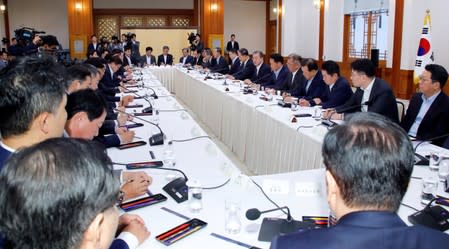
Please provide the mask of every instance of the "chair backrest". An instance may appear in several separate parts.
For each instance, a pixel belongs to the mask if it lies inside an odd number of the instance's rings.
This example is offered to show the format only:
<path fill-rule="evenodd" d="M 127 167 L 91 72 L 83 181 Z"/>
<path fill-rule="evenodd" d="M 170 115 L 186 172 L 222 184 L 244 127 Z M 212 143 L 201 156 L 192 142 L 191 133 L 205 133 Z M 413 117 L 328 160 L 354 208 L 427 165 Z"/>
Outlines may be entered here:
<path fill-rule="evenodd" d="M 398 110 L 399 120 L 401 122 L 405 115 L 405 107 L 404 103 L 400 101 L 396 101 L 397 103 Z"/>

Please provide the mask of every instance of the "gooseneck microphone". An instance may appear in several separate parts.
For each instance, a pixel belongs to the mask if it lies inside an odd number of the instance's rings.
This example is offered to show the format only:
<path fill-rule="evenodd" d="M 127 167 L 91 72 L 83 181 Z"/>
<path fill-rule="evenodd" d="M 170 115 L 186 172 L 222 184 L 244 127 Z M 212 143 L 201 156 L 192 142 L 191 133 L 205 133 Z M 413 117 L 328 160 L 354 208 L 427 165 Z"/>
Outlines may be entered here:
<path fill-rule="evenodd" d="M 284 209 L 288 210 L 287 211 L 287 221 L 289 221 L 289 222 L 293 220 L 292 216 L 291 216 L 289 208 L 286 206 L 282 207 L 281 207 L 263 211 L 260 211 L 260 210 L 256 208 L 248 209 L 246 212 L 246 218 L 249 220 L 257 220 L 263 213 L 267 213 Z"/>
<path fill-rule="evenodd" d="M 346 107 L 339 109 L 334 109 L 334 112 L 331 113 L 329 117 L 330 118 L 324 119 L 322 120 L 322 124 L 329 127 L 333 127 L 339 124 L 331 120 L 332 116 L 336 113 L 340 114 L 345 112 L 354 110 L 358 108 L 360 108 L 365 105 L 368 106 L 372 103 L 370 101 L 366 101 L 366 102 L 359 104 Z"/>
<path fill-rule="evenodd" d="M 267 74 L 260 78 L 256 79 L 253 83 L 259 84 L 258 83 L 259 81 L 260 83 L 260 81 L 272 76 L 271 71 L 270 74 Z"/>
<path fill-rule="evenodd" d="M 153 111 L 153 107 L 151 101 L 149 101 L 149 99 L 145 96 L 139 94 L 133 91 L 130 91 L 129 88 L 123 86 L 121 87 L 130 92 L 137 97 L 144 99 L 150 106 L 143 108 L 142 111 L 144 113 L 152 113 Z"/>
<path fill-rule="evenodd" d="M 426 142 L 430 142 L 437 139 L 441 139 L 449 136 L 449 134 L 444 134 L 439 136 L 428 138 L 427 138 L 417 143 L 417 144 L 414 149 L 414 153 L 417 158 L 416 160 L 415 158 L 415 165 L 429 165 L 429 159 L 421 155 L 416 152 L 419 146 Z"/>
<path fill-rule="evenodd" d="M 287 219 L 277 218 L 264 218 L 259 232 L 258 239 L 260 241 L 271 241 L 275 236 L 280 235 L 296 232 L 301 229 L 312 229 L 315 225 L 310 222 L 305 222 L 294 220 L 290 213 L 289 207 L 285 206 L 283 207 L 278 207 L 273 209 L 262 211 L 256 208 L 248 209 L 246 212 L 246 218 L 249 220 L 257 220 L 263 213 L 267 213 L 279 210 L 287 210 Z"/>
<path fill-rule="evenodd" d="M 162 130 L 158 125 L 154 123 L 139 117 L 130 113 L 125 112 L 115 108 L 114 110 L 118 112 L 132 116 L 134 118 L 157 127 L 160 132 L 151 136 L 149 139 L 149 142 L 151 146 L 162 145 L 164 142 L 164 134 Z"/>

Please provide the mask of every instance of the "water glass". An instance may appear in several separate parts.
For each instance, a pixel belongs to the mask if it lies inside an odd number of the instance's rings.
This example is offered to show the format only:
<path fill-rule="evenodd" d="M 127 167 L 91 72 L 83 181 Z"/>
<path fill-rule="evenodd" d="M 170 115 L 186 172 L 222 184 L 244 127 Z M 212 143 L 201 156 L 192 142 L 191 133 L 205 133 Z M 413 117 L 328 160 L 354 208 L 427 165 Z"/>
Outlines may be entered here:
<path fill-rule="evenodd" d="M 433 199 L 436 193 L 438 185 L 438 177 L 437 177 L 433 175 L 432 176 L 424 177 L 422 181 L 422 184 L 421 203 L 426 204 Z"/>
<path fill-rule="evenodd" d="M 321 118 L 322 110 L 320 106 L 316 106 L 314 107 L 313 118 L 318 121 L 321 120 L 322 116 Z"/>
<path fill-rule="evenodd" d="M 153 108 L 152 122 L 157 125 L 159 125 L 160 117 L 159 113 L 160 115 L 160 113 L 158 109 L 157 108 Z"/>
<path fill-rule="evenodd" d="M 291 100 L 291 111 L 296 111 L 297 109 L 298 102 L 298 98 L 292 97 Z"/>
<path fill-rule="evenodd" d="M 449 175 L 449 157 L 443 157 L 440 162 L 439 165 L 438 170 L 438 174 L 440 178 L 441 181 L 445 181 L 446 180 L 448 175 Z"/>
<path fill-rule="evenodd" d="M 191 180 L 187 182 L 188 190 L 189 207 L 190 211 L 194 213 L 198 213 L 203 208 L 202 197 L 202 188 L 200 182 L 196 180 Z"/>
<path fill-rule="evenodd" d="M 240 203 L 236 201 L 225 201 L 225 231 L 230 234 L 237 234 L 240 232 L 241 228 L 241 223 L 240 212 L 241 210 Z"/>
<path fill-rule="evenodd" d="M 430 170 L 433 171 L 438 171 L 439 164 L 442 158 L 439 152 L 430 152 L 429 167 Z"/>

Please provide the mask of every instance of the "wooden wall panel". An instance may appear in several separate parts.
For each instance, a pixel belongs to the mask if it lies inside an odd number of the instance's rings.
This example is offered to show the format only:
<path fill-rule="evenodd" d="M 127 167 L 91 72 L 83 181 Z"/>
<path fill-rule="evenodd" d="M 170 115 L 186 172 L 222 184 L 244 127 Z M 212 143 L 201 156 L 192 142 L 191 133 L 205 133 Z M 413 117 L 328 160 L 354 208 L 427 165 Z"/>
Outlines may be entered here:
<path fill-rule="evenodd" d="M 88 42 L 89 44 L 90 37 L 93 33 L 93 21 L 92 8 L 93 8 L 91 0 L 67 0 L 68 5 L 67 9 L 68 13 L 69 39 L 70 47 L 70 53 L 72 58 L 82 59 L 86 57 Z M 83 46 L 83 50 L 78 52 L 75 51 L 75 40 L 82 41 Z"/>
<path fill-rule="evenodd" d="M 223 0 L 201 0 L 199 4 L 200 6 L 200 14 L 201 22 L 200 26 L 202 40 L 205 44 L 206 47 L 212 47 L 211 41 L 212 41 L 211 37 L 216 37 L 221 35 L 223 38 L 224 32 L 224 4 Z M 223 39 L 220 43 L 224 43 Z"/>

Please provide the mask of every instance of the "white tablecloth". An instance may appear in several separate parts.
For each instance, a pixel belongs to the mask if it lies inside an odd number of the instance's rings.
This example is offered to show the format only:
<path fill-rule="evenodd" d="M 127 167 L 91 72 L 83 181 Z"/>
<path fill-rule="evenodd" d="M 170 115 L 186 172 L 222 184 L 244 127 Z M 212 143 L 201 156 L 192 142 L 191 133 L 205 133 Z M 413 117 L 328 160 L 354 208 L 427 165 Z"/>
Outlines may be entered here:
<path fill-rule="evenodd" d="M 322 126 L 311 128 L 302 128 L 297 132 L 299 126 L 316 125 L 320 123 L 311 118 L 299 118 L 297 123 L 290 122 L 293 112 L 288 108 L 282 108 L 276 104 L 276 99 L 270 102 L 259 99 L 260 95 L 243 95 L 238 84 L 223 85 L 223 80 L 204 80 L 205 76 L 194 71 L 187 72 L 183 69 L 168 67 L 159 68 L 155 67 L 150 69 L 158 79 L 192 110 L 202 122 L 206 124 L 215 135 L 256 175 L 288 172 L 300 170 L 320 168 L 322 164 L 321 152 L 321 144 L 323 136 L 326 132 L 326 128 Z M 304 113 L 312 113 L 314 109 L 301 107 L 297 112 Z M 225 88 L 229 88 L 229 92 L 225 92 Z"/>

